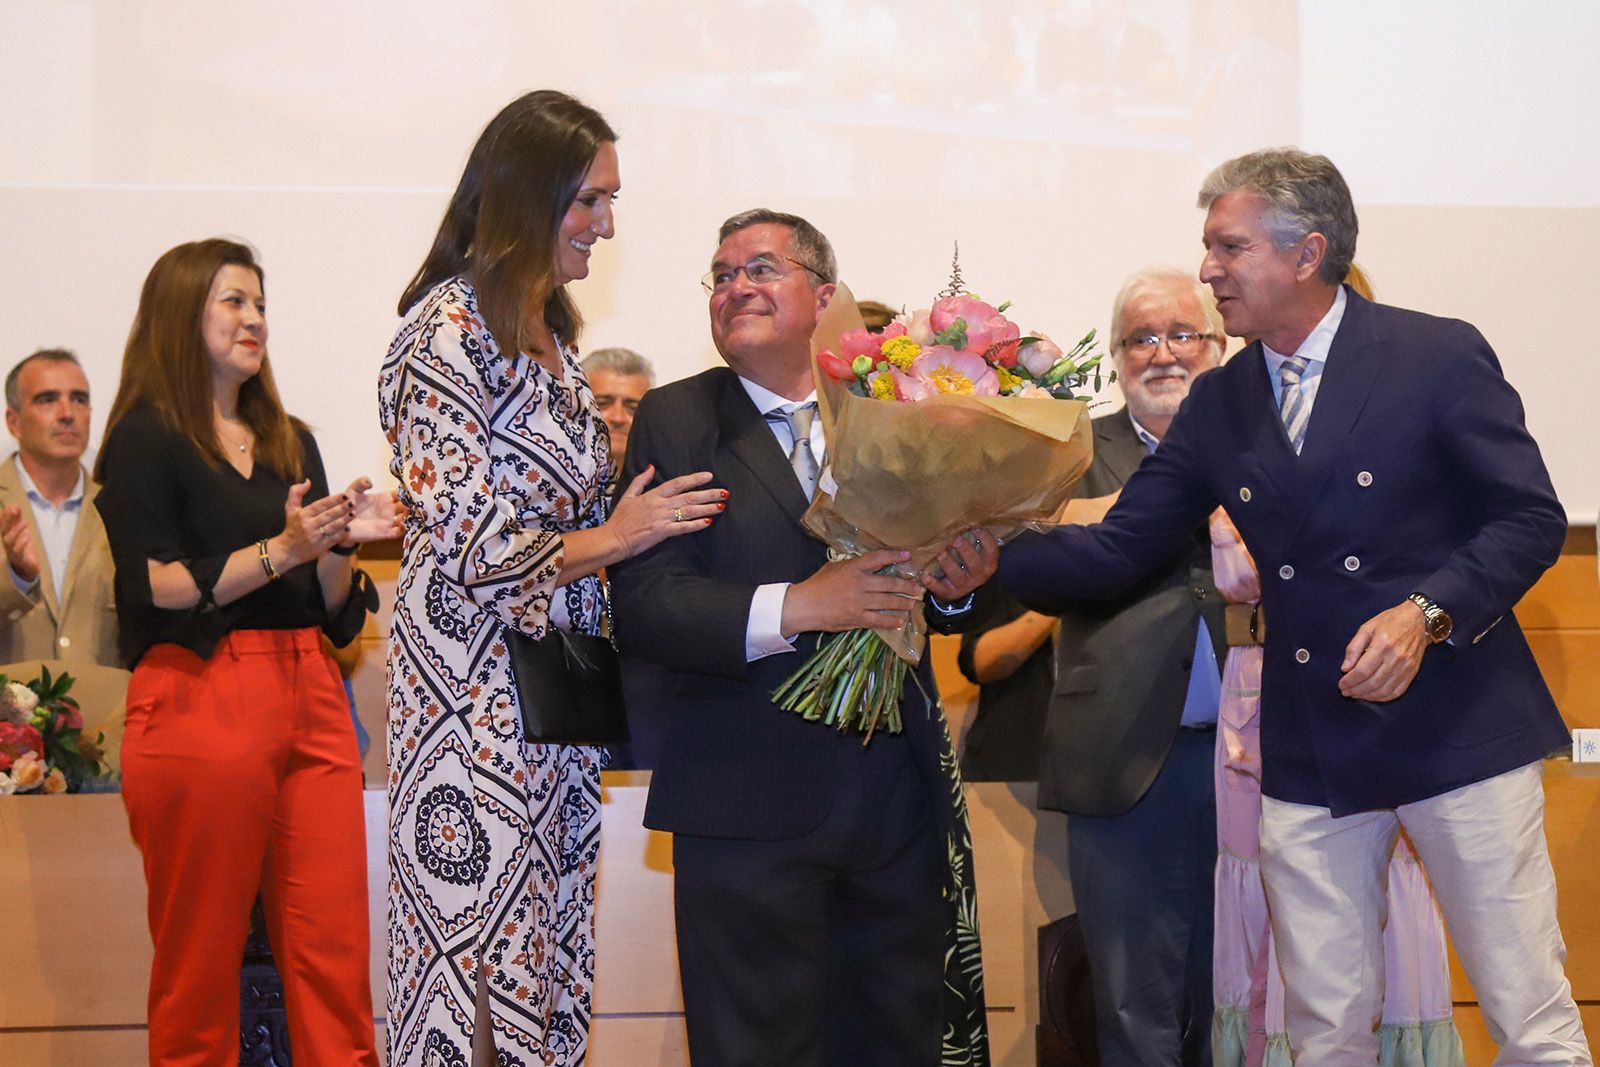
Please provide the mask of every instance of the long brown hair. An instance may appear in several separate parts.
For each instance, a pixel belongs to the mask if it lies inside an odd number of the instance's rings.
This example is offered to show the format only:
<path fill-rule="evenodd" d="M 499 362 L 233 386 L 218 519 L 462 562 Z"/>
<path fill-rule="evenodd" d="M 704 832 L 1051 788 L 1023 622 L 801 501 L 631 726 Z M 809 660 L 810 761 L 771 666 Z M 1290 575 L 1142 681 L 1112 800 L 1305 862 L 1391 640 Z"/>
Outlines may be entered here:
<path fill-rule="evenodd" d="M 542 322 L 566 344 L 573 344 L 583 321 L 566 290 L 555 282 L 555 257 L 560 224 L 601 144 L 618 139 L 601 114 L 569 95 L 542 89 L 517 98 L 493 118 L 477 140 L 430 250 L 400 299 L 398 312 L 403 315 L 436 284 L 455 275 L 467 276 L 477 291 L 481 316 L 501 349 L 511 355 L 526 348 Z"/>
<path fill-rule="evenodd" d="M 219 467 L 227 463 L 215 429 L 211 360 L 202 333 L 203 315 L 214 278 L 224 266 L 237 265 L 253 271 L 264 288 L 264 273 L 251 248 L 235 241 L 214 238 L 175 246 L 158 259 L 146 277 L 125 349 L 118 390 L 108 420 L 106 435 L 135 407 L 147 403 L 155 407 L 165 425 L 186 437 L 207 460 Z M 255 437 L 255 459 L 292 483 L 303 476 L 304 454 L 297 430 L 302 426 L 284 411 L 264 349 L 261 370 L 239 388 L 238 413 Z"/>

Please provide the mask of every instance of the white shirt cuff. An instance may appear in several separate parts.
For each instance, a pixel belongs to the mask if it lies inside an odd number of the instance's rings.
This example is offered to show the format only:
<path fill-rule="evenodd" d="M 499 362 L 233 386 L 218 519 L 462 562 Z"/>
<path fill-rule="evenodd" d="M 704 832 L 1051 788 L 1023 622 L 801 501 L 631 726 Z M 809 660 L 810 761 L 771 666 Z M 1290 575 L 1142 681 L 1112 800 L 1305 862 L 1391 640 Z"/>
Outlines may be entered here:
<path fill-rule="evenodd" d="M 790 583 L 772 583 L 759 586 L 752 598 L 745 637 L 746 662 L 751 662 L 771 655 L 794 651 L 794 644 L 781 633 L 782 608 Z"/>

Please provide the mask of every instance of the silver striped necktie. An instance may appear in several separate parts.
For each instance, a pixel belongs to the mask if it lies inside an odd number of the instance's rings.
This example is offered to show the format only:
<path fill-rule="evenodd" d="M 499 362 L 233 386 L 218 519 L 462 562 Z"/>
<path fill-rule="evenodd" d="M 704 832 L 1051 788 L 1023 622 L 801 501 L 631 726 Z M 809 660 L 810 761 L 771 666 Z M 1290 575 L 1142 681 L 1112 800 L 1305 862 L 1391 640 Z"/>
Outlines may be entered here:
<path fill-rule="evenodd" d="M 789 462 L 808 500 L 813 497 L 819 472 L 819 465 L 812 447 L 811 432 L 817 410 L 815 401 L 788 408 L 780 408 L 768 413 L 767 418 L 773 421 L 782 421 L 787 425 L 793 443 L 789 455 Z"/>
<path fill-rule="evenodd" d="M 1302 377 L 1309 364 L 1309 360 L 1302 356 L 1292 355 L 1285 358 L 1279 370 L 1281 389 L 1280 414 L 1290 443 L 1297 455 L 1301 452 L 1309 422 L 1310 406 L 1301 390 Z"/>

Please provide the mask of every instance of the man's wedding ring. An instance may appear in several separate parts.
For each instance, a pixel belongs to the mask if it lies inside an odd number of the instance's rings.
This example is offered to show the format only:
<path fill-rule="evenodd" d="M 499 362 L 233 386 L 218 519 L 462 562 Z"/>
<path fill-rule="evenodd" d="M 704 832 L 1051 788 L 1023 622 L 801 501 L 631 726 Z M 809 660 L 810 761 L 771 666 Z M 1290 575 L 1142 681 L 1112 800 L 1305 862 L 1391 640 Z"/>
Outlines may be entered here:
<path fill-rule="evenodd" d="M 675 522 L 683 522 L 685 517 L 682 509 L 674 509 L 673 513 L 673 518 Z"/>

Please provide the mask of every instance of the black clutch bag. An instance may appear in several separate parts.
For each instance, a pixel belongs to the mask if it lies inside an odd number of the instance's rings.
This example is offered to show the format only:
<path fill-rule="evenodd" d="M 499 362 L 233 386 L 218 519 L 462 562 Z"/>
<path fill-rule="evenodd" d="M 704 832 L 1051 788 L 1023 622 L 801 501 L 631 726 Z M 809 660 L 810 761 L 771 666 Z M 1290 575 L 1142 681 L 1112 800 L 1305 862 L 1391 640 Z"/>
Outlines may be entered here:
<path fill-rule="evenodd" d="M 537 641 L 517 632 L 506 630 L 514 682 L 517 692 L 526 741 L 538 743 L 605 746 L 629 740 L 618 659 L 615 649 L 607 637 L 553 630 Z"/>

